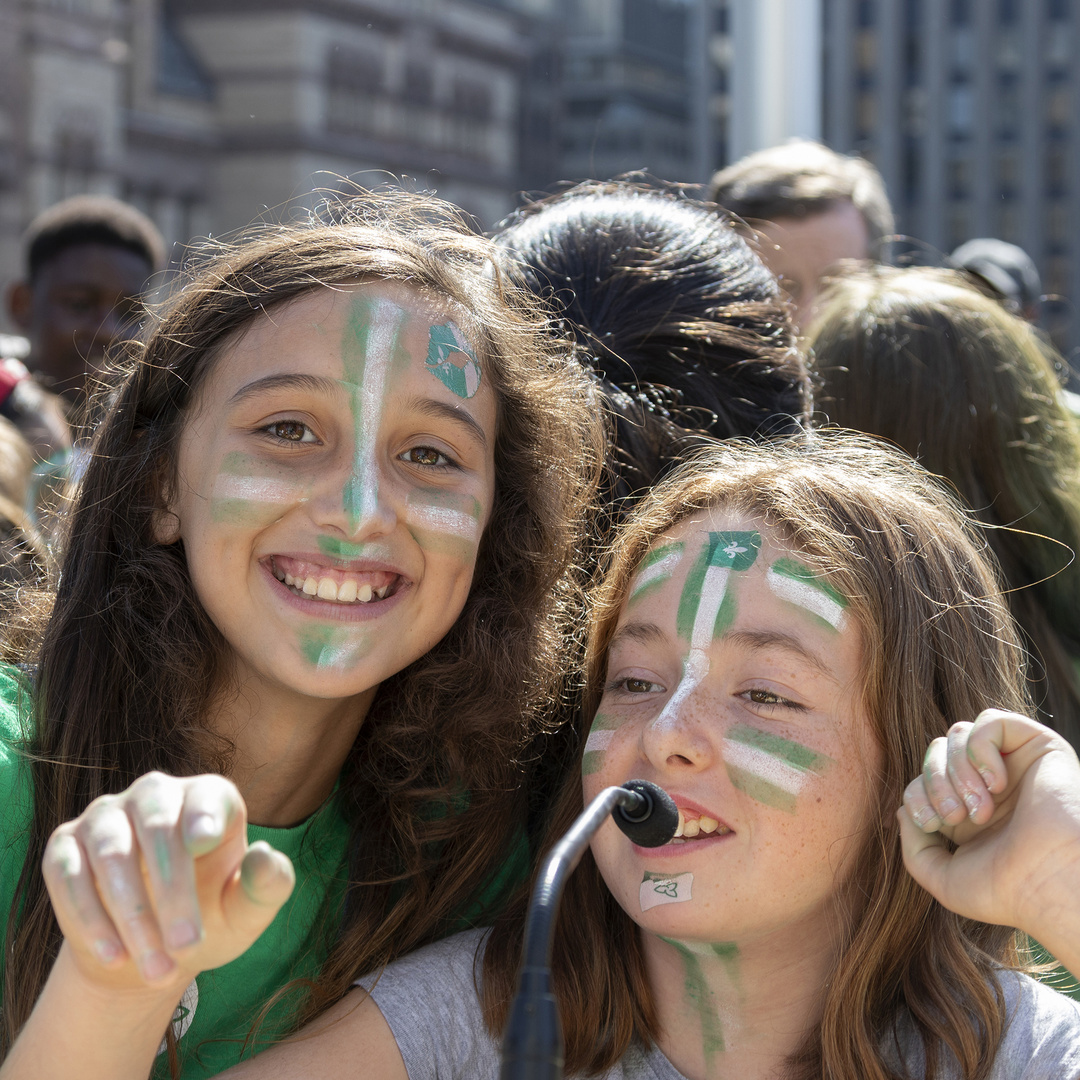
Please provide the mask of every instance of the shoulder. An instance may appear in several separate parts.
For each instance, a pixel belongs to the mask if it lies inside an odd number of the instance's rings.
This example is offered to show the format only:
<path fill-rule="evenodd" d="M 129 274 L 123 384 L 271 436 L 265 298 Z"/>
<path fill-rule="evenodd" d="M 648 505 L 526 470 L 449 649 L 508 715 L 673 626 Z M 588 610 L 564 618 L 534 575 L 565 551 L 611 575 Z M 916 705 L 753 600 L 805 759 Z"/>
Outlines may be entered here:
<path fill-rule="evenodd" d="M 472 929 L 428 946 L 387 966 L 382 972 L 357 980 L 368 991 L 390 1028 L 412 1080 L 493 1076 L 498 1074 L 498 1045 L 485 1027 L 478 992 L 487 932 Z"/>
<path fill-rule="evenodd" d="M 1005 995 L 1008 1025 L 995 1062 L 993 1077 L 1022 1077 L 1026 1080 L 1038 1080 L 1080 1075 L 1080 1003 L 1025 975 L 1009 971 L 999 974 L 999 982 Z"/>

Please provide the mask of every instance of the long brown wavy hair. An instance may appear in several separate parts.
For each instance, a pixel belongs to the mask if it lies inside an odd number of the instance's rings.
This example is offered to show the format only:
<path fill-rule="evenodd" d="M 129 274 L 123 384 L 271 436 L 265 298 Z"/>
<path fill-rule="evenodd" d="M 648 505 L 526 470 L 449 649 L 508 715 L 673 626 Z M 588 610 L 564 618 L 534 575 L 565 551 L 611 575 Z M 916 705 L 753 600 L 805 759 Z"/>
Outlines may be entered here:
<path fill-rule="evenodd" d="M 954 273 L 930 268 L 869 267 L 837 278 L 821 298 L 819 313 L 808 333 L 808 345 L 819 386 L 817 405 L 833 423 L 887 439 L 917 458 L 930 471 L 947 479 L 984 525 L 1008 587 L 1008 601 L 1031 653 L 1028 675 L 1040 718 L 1080 748 L 1080 680 L 1073 663 L 1080 655 L 1080 551 L 1080 428 L 1062 399 L 1058 373 L 1065 365 L 1050 344 L 1028 323 Z"/>
<path fill-rule="evenodd" d="M 589 700 L 594 710 L 603 686 L 607 653 L 634 571 L 653 544 L 684 518 L 715 506 L 761 521 L 849 599 L 849 610 L 864 635 L 863 701 L 882 752 L 875 820 L 869 823 L 847 879 L 839 884 L 837 916 L 842 930 L 837 962 L 821 992 L 821 1019 L 786 1066 L 785 1080 L 898 1080 L 886 1053 L 899 1022 L 912 1023 L 926 1046 L 926 1080 L 942 1077 L 949 1051 L 958 1059 L 963 1080 L 985 1080 L 1006 1025 L 1004 1001 L 993 971 L 1017 963 L 1015 931 L 968 921 L 946 910 L 912 880 L 903 864 L 895 815 L 908 781 L 919 773 L 926 746 L 957 720 L 971 718 L 989 705 L 1016 710 L 1031 708 L 1024 686 L 1023 651 L 980 533 L 936 481 L 906 457 L 870 440 L 854 436 L 806 434 L 773 446 L 730 445 L 709 450 L 674 474 L 641 503 L 615 542 L 605 577 L 596 592 L 589 643 Z M 569 883 L 556 936 L 553 977 L 566 1035 L 567 1072 L 601 1070 L 618 1060 L 634 1038 L 654 1043 L 659 1030 L 637 927 L 610 895 L 589 853 Z M 486 1019 L 493 1031 L 501 1030 L 513 992 L 526 900 L 522 895 L 497 924 L 486 953 L 483 990 Z M 554 842 L 583 806 L 580 777 L 565 788 L 550 830 Z"/>
<path fill-rule="evenodd" d="M 604 432 L 586 375 L 551 340 L 533 300 L 509 286 L 493 262 L 489 243 L 472 233 L 450 205 L 400 192 L 329 204 L 304 223 L 268 228 L 215 254 L 167 304 L 125 362 L 94 438 L 91 458 L 68 521 L 59 584 L 38 654 L 33 721 L 27 734 L 36 796 L 29 851 L 8 925 L 2 1033 L 7 1046 L 25 1021 L 47 977 L 61 939 L 38 867 L 50 832 L 101 794 L 118 792 L 152 768 L 178 775 L 229 771 L 231 746 L 205 722 L 210 692 L 221 687 L 227 643 L 211 623 L 194 592 L 182 546 L 155 543 L 154 520 L 175 477 L 177 446 L 200 385 L 238 333 L 269 309 L 323 286 L 370 280 L 400 281 L 454 306 L 497 397 L 496 494 L 465 608 L 445 638 L 423 657 L 382 684 L 342 771 L 337 799 L 352 829 L 345 910 L 324 913 L 329 955 L 295 1018 L 308 1019 L 345 992 L 353 978 L 446 933 L 519 843 L 524 819 L 519 757 L 561 693 L 582 591 L 574 561 L 601 464 Z"/>

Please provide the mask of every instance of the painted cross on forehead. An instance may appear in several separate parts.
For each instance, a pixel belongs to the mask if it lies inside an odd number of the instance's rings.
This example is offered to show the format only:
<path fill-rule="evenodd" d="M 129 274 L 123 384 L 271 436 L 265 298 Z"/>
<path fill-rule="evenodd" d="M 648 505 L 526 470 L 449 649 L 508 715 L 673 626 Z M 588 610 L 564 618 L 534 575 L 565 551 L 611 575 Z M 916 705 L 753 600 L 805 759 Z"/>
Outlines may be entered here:
<path fill-rule="evenodd" d="M 660 724 L 677 714 L 683 703 L 708 672 L 707 650 L 713 639 L 731 623 L 735 613 L 734 598 L 727 592 L 731 572 L 745 571 L 755 563 L 762 539 L 757 532 L 709 532 L 684 583 L 677 614 L 677 632 L 688 644 L 681 681 L 656 722 Z M 630 589 L 629 603 L 633 604 L 672 576 L 685 557 L 685 545 L 678 543 L 657 547 L 645 559 Z M 604 714 L 597 714 L 587 740 L 582 766 L 583 775 L 598 771 L 602 765 L 604 753 L 619 722 Z"/>

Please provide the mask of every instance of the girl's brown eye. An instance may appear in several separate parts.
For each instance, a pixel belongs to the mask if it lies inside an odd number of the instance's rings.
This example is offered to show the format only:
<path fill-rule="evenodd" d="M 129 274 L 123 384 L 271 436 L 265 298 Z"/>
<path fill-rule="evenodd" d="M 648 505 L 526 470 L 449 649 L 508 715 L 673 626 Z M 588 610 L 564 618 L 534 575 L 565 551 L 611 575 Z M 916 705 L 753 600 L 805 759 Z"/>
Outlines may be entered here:
<path fill-rule="evenodd" d="M 305 436 L 309 433 L 306 425 L 298 421 L 287 420 L 276 422 L 270 426 L 270 430 L 277 437 L 284 440 L 298 442 L 305 441 Z"/>
<path fill-rule="evenodd" d="M 404 453 L 403 458 L 411 464 L 430 466 L 443 466 L 449 464 L 449 459 L 439 451 L 431 447 L 414 447 Z"/>
<path fill-rule="evenodd" d="M 758 704 L 779 704 L 784 700 L 776 694 L 766 690 L 760 689 L 754 689 L 749 692 L 750 700 Z"/>
<path fill-rule="evenodd" d="M 645 679 L 627 678 L 625 681 L 625 688 L 630 693 L 648 693 L 655 684 Z"/>

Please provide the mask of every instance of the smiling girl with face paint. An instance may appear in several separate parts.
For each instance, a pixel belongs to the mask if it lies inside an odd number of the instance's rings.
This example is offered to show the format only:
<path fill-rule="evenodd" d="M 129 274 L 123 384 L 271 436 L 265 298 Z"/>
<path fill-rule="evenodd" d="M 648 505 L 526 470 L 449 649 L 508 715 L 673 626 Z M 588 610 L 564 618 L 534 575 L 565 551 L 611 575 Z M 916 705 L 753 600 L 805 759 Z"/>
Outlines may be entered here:
<path fill-rule="evenodd" d="M 814 436 L 782 446 L 710 449 L 647 496 L 616 540 L 610 567 L 596 594 L 590 641 L 591 700 L 599 710 L 583 751 L 583 780 L 566 789 L 550 833 L 561 836 L 585 800 L 605 785 L 641 776 L 668 789 L 681 810 L 680 835 L 662 849 L 638 849 L 609 821 L 570 881 L 555 936 L 553 982 L 565 1029 L 567 1072 L 620 1080 L 774 1080 L 778 1078 L 986 1080 L 1075 1076 L 1080 1068 L 1080 1007 L 1016 971 L 1015 925 L 1040 936 L 1069 965 L 1080 969 L 1080 762 L 1060 736 L 1014 712 L 986 711 L 975 724 L 951 721 L 994 706 L 1026 707 L 1019 642 L 992 572 L 961 513 L 917 465 L 869 441 Z M 299 1037 L 229 1071 L 235 1078 L 351 1078 L 358 1074 L 379 1080 L 471 1080 L 498 1076 L 498 1039 L 516 983 L 526 900 L 524 895 L 487 936 L 473 930 L 427 947 L 368 979 Z"/>
<path fill-rule="evenodd" d="M 548 718 L 566 670 L 568 612 L 576 609 L 574 553 L 598 470 L 602 433 L 584 376 L 559 355 L 531 302 L 502 283 L 483 242 L 433 200 L 401 196 L 360 200 L 328 211 L 328 218 L 270 232 L 213 258 L 164 309 L 144 345 L 133 353 L 101 427 L 70 521 L 58 593 L 31 673 L 2 672 L 5 822 L 0 884 L 7 913 L 3 1026 L 9 1047 L 45 986 L 43 1002 L 5 1068 L 41 1075 L 70 1069 L 77 1028 L 49 1023 L 48 1004 L 67 994 L 115 1012 L 141 986 L 166 1010 L 140 1071 L 197 1077 L 218 1071 L 336 1001 L 357 974 L 491 913 L 519 875 L 525 813 L 520 752 Z M 224 927 L 237 936 L 225 950 L 218 945 Z"/>

